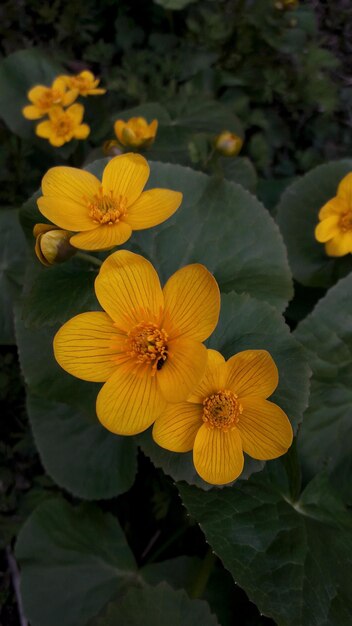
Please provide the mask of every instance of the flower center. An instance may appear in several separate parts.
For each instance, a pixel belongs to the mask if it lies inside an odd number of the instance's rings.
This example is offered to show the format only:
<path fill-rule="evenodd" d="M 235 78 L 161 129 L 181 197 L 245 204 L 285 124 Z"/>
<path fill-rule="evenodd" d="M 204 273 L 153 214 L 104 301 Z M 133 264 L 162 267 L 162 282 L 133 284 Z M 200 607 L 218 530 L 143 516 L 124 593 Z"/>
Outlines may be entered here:
<path fill-rule="evenodd" d="M 53 124 L 55 134 L 60 137 L 63 137 L 71 133 L 74 127 L 74 123 L 72 119 L 66 115 L 64 114 L 54 121 L 52 122 Z"/>
<path fill-rule="evenodd" d="M 339 226 L 342 231 L 345 232 L 352 230 L 352 211 L 348 211 L 342 215 L 339 222 Z"/>
<path fill-rule="evenodd" d="M 120 195 L 115 197 L 111 191 L 109 195 L 103 193 L 103 189 L 101 187 L 99 193 L 96 194 L 88 201 L 89 215 L 95 223 L 112 225 L 119 221 L 122 216 L 126 213 L 127 202 L 127 198 Z"/>
<path fill-rule="evenodd" d="M 155 324 L 143 322 L 136 326 L 128 333 L 127 344 L 127 352 L 130 357 L 134 358 L 137 362 L 142 364 L 151 365 L 152 369 L 152 375 L 155 375 L 156 371 L 162 368 L 168 356 L 168 349 L 167 345 L 168 335 L 164 329 L 159 329 Z"/>
<path fill-rule="evenodd" d="M 231 391 L 225 389 L 205 398 L 203 402 L 203 412 L 202 419 L 210 429 L 217 428 L 225 431 L 233 429 L 236 425 L 243 410 L 242 406 L 238 400 L 238 396 Z"/>
<path fill-rule="evenodd" d="M 54 104 L 59 104 L 61 101 L 61 94 L 59 91 L 48 88 L 42 95 L 38 100 L 38 104 L 40 108 L 47 109 L 51 108 Z"/>

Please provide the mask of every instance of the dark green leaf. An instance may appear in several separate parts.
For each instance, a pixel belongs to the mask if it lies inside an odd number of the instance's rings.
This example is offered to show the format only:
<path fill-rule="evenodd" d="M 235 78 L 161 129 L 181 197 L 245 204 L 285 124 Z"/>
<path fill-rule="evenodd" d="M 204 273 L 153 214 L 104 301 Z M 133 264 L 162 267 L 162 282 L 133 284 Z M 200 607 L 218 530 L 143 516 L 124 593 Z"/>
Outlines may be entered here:
<path fill-rule="evenodd" d="M 235 158 L 221 158 L 221 165 L 225 178 L 230 181 L 241 185 L 246 189 L 252 192 L 255 192 L 257 184 L 257 176 L 256 171 L 250 160 L 246 157 L 239 157 Z"/>
<path fill-rule="evenodd" d="M 0 212 L 0 230 L 1 234 L 0 247 L 0 330 L 0 344 L 11 344 L 15 343 L 14 333 L 13 312 L 13 301 L 15 296 L 18 295 L 22 281 L 24 272 L 24 264 L 26 252 L 25 240 L 18 221 L 18 212 L 11 209 L 2 209 Z"/>

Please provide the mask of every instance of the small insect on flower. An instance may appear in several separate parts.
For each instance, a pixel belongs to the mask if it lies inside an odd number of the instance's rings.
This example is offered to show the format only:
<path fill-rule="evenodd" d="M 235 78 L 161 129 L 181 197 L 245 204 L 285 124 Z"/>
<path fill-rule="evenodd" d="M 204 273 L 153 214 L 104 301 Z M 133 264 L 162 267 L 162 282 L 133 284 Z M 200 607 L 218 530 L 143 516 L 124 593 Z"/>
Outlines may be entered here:
<path fill-rule="evenodd" d="M 343 178 L 338 187 L 336 196 L 327 202 L 319 211 L 319 223 L 315 229 L 315 237 L 318 242 L 325 243 L 325 250 L 328 255 L 334 257 L 340 257 L 352 252 L 352 173 L 349 173 Z"/>
<path fill-rule="evenodd" d="M 36 135 L 44 139 L 48 139 L 51 145 L 55 147 L 60 147 L 66 143 L 74 139 L 82 140 L 87 138 L 90 132 L 90 127 L 82 121 L 84 113 L 84 107 L 77 103 L 64 110 L 60 107 L 53 107 L 48 113 L 49 119 L 39 123 L 36 128 Z"/>
<path fill-rule="evenodd" d="M 33 230 L 33 234 L 36 239 L 35 248 L 35 252 L 37 257 L 43 265 L 48 266 L 64 262 L 73 256 L 78 251 L 69 242 L 72 232 L 66 231 L 49 224 L 36 224 Z"/>
<path fill-rule="evenodd" d="M 215 140 L 215 147 L 217 151 L 223 156 L 228 157 L 233 157 L 238 155 L 243 145 L 243 141 L 240 137 L 235 134 L 228 131 L 224 131 L 218 135 Z"/>
<path fill-rule="evenodd" d="M 78 74 L 70 76 L 68 75 L 64 75 L 60 77 L 65 83 L 70 90 L 75 90 L 78 95 L 85 97 L 91 95 L 101 95 L 106 93 L 106 89 L 96 87 L 100 84 L 100 80 L 95 77 L 93 73 L 88 70 L 84 70 Z"/>
<path fill-rule="evenodd" d="M 62 228 L 78 232 L 70 240 L 73 246 L 87 250 L 101 250 L 120 245 L 129 239 L 133 230 L 141 230 L 160 224 L 171 216 L 181 204 L 182 194 L 173 190 L 159 188 L 142 191 L 149 177 L 150 170 L 147 161 L 140 155 L 131 153 L 114 157 L 105 167 L 101 181 L 92 174 L 80 169 L 62 166 L 51 168 L 45 175 L 42 181 L 43 196 L 37 200 L 39 209 L 45 217 Z"/>
<path fill-rule="evenodd" d="M 30 89 L 27 95 L 32 104 L 25 106 L 22 110 L 24 117 L 31 120 L 39 119 L 46 115 L 53 107 L 60 106 L 62 107 L 71 105 L 76 99 L 78 94 L 77 90 L 69 90 L 65 82 L 60 76 L 53 82 L 51 87 L 47 87 L 42 85 L 37 85 Z"/>
<path fill-rule="evenodd" d="M 125 147 L 136 148 L 148 148 L 155 140 L 158 127 L 158 122 L 155 118 L 149 125 L 144 117 L 133 117 L 126 122 L 122 120 L 117 120 L 114 125 L 114 130 L 117 138 L 121 145 Z"/>
<path fill-rule="evenodd" d="M 166 408 L 168 402 L 184 401 L 199 382 L 205 371 L 207 360 L 207 351 L 202 342 L 209 337 L 217 324 L 220 307 L 219 288 L 214 278 L 204 266 L 196 264 L 186 266 L 172 275 L 162 290 L 157 273 L 151 263 L 141 256 L 123 249 L 110 255 L 102 265 L 95 283 L 96 296 L 104 311 L 83 313 L 69 320 L 57 333 L 54 340 L 54 351 L 56 359 L 63 369 L 82 380 L 105 383 L 98 395 L 96 409 L 99 420 L 108 430 L 121 435 L 134 435 L 147 429 Z"/>
<path fill-rule="evenodd" d="M 226 362 L 220 353 L 214 350 L 208 350 L 208 362 L 205 374 L 199 385 L 185 402 L 169 405 L 155 423 L 153 429 L 153 439 L 162 447 L 175 452 L 187 452 L 193 449 L 193 458 L 195 467 L 199 475 L 207 482 L 213 484 L 225 484 L 233 481 L 242 473 L 244 462 L 243 451 L 255 459 L 264 460 L 274 459 L 284 454 L 291 445 L 293 436 L 291 424 L 282 409 L 266 399 L 274 392 L 278 384 L 278 372 L 275 364 L 269 353 L 263 350 L 249 350 L 238 353 Z"/>

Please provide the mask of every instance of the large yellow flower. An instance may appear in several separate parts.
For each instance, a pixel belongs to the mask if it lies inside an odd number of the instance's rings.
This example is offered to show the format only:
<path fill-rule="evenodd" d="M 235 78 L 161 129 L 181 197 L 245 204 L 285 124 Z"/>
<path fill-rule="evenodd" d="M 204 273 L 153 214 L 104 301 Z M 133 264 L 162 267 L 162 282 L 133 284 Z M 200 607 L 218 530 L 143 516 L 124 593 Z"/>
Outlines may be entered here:
<path fill-rule="evenodd" d="M 156 135 L 158 126 L 158 122 L 155 118 L 149 125 L 144 117 L 133 117 L 126 122 L 122 120 L 117 120 L 114 125 L 114 130 L 117 138 L 121 145 L 126 147 L 137 148 L 148 147 L 154 142 Z"/>
<path fill-rule="evenodd" d="M 25 106 L 22 110 L 24 117 L 31 120 L 39 119 L 46 115 L 54 106 L 69 106 L 75 101 L 78 95 L 78 90 L 67 90 L 67 86 L 64 80 L 60 77 L 56 78 L 50 88 L 42 85 L 37 85 L 30 89 L 27 95 L 32 104 Z"/>
<path fill-rule="evenodd" d="M 84 113 L 84 107 L 77 103 L 64 110 L 60 107 L 53 107 L 48 113 L 49 119 L 38 124 L 35 131 L 38 136 L 49 140 L 50 144 L 55 147 L 60 147 L 73 139 L 86 139 L 90 132 L 90 127 L 82 121 Z"/>
<path fill-rule="evenodd" d="M 262 350 L 249 350 L 238 353 L 226 362 L 219 352 L 208 349 L 208 365 L 203 379 L 186 402 L 169 405 L 155 423 L 153 429 L 153 438 L 161 446 L 174 452 L 186 452 L 193 449 L 194 465 L 199 475 L 206 481 L 212 484 L 225 484 L 233 481 L 241 474 L 244 462 L 243 451 L 255 459 L 266 460 L 278 457 L 286 452 L 292 442 L 292 427 L 285 413 L 275 404 L 266 399 L 273 393 L 278 383 L 278 374 L 276 366 L 269 353 Z"/>
<path fill-rule="evenodd" d="M 70 243 L 75 247 L 88 250 L 108 249 L 121 244 L 129 239 L 133 230 L 141 230 L 157 225 L 164 221 L 176 211 L 182 200 L 182 194 L 168 189 L 153 189 L 143 192 L 144 187 L 148 179 L 150 171 L 147 161 L 139 154 L 125 154 L 113 158 L 105 167 L 101 182 L 90 172 L 74 168 L 62 166 L 51 168 L 45 175 L 42 181 L 43 196 L 38 199 L 38 207 L 43 215 L 61 228 L 79 232 L 71 238 Z"/>
<path fill-rule="evenodd" d="M 329 256 L 340 257 L 352 252 L 352 173 L 350 173 L 343 178 L 338 187 L 336 196 L 327 202 L 319 211 L 319 217 L 320 223 L 316 226 L 315 235 L 318 242 L 325 243 L 325 251 Z"/>
<path fill-rule="evenodd" d="M 147 429 L 165 409 L 168 402 L 179 402 L 185 399 L 199 382 L 205 370 L 207 359 L 207 350 L 202 343 L 212 332 L 217 324 L 220 306 L 219 290 L 215 279 L 204 266 L 197 264 L 186 266 L 171 276 L 162 291 L 157 273 L 150 262 L 141 256 L 122 249 L 109 256 L 103 264 L 95 283 L 96 295 L 105 312 L 89 312 L 81 314 L 68 321 L 57 333 L 54 340 L 54 350 L 57 361 L 70 374 L 87 381 L 105 382 L 98 396 L 96 408 L 98 417 L 103 425 L 112 432 L 123 435 L 133 435 Z"/>
<path fill-rule="evenodd" d="M 60 77 L 70 89 L 75 90 L 77 94 L 85 97 L 89 95 L 101 95 L 106 93 L 106 89 L 96 87 L 100 84 L 100 80 L 95 77 L 93 73 L 88 70 L 84 70 L 78 74 L 70 76 L 64 75 Z"/>

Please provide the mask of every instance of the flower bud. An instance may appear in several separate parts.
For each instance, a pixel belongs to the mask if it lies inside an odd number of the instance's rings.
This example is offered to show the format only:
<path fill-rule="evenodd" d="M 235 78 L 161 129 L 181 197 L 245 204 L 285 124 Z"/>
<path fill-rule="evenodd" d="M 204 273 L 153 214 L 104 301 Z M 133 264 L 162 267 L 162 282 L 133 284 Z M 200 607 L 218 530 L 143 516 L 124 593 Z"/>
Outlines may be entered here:
<path fill-rule="evenodd" d="M 107 140 L 104 142 L 102 147 L 104 155 L 109 157 L 116 156 L 123 153 L 117 141 L 112 139 L 111 140 Z"/>
<path fill-rule="evenodd" d="M 283 11 L 294 9 L 299 6 L 299 1 L 297 0 L 278 0 L 275 4 L 276 9 Z"/>
<path fill-rule="evenodd" d="M 216 137 L 215 142 L 215 148 L 222 156 L 229 157 L 237 156 L 241 149 L 243 144 L 243 140 L 237 135 L 228 131 L 223 131 Z"/>
<path fill-rule="evenodd" d="M 36 238 L 35 251 L 37 257 L 43 265 L 48 266 L 64 262 L 76 253 L 77 249 L 72 246 L 69 241 L 72 234 L 70 231 L 62 230 L 50 224 L 36 224 L 33 230 L 33 234 Z"/>
<path fill-rule="evenodd" d="M 149 125 L 145 118 L 141 117 L 133 117 L 127 121 L 117 120 L 114 125 L 114 130 L 117 138 L 120 144 L 121 145 L 128 148 L 137 149 L 148 148 L 155 140 L 158 127 L 158 122 L 155 118 Z"/>

